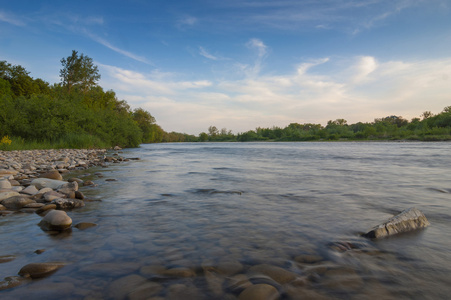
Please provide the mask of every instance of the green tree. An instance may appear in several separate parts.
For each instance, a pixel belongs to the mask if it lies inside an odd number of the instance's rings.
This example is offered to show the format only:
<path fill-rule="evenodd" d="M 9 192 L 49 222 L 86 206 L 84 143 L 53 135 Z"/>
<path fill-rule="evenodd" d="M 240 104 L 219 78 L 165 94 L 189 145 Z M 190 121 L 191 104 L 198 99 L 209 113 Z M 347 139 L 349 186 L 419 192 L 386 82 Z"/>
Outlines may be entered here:
<path fill-rule="evenodd" d="M 93 59 L 83 54 L 79 55 L 77 51 L 73 50 L 72 55 L 65 58 L 61 59 L 62 68 L 60 71 L 60 76 L 64 87 L 66 87 L 69 92 L 75 87 L 78 87 L 81 91 L 85 93 L 92 87 L 97 85 L 97 81 L 99 81 L 101 76 L 99 73 L 97 66 L 93 65 Z"/>
<path fill-rule="evenodd" d="M 203 132 L 199 134 L 199 140 L 200 142 L 204 142 L 208 140 L 208 134 L 204 132 Z"/>
<path fill-rule="evenodd" d="M 152 125 L 155 124 L 155 118 L 147 111 L 141 108 L 138 108 L 133 111 L 133 118 L 137 123 L 141 130 L 143 134 L 143 142 L 145 143 L 149 143 L 154 142 L 154 138 L 153 133 L 154 135 L 154 129 Z"/>

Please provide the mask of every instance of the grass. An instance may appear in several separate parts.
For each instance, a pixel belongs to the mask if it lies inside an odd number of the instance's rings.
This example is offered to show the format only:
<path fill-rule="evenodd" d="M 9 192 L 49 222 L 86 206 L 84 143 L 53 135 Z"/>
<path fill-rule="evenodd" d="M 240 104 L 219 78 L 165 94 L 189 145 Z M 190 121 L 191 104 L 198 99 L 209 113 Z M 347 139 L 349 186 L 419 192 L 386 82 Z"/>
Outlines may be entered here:
<path fill-rule="evenodd" d="M 6 139 L 2 139 L 0 143 L 0 150 L 6 151 L 19 150 L 51 149 L 95 149 L 108 148 L 111 146 L 101 140 L 97 137 L 87 134 L 70 133 L 58 139 L 53 141 L 41 140 L 27 140 L 20 137 L 13 137 Z"/>

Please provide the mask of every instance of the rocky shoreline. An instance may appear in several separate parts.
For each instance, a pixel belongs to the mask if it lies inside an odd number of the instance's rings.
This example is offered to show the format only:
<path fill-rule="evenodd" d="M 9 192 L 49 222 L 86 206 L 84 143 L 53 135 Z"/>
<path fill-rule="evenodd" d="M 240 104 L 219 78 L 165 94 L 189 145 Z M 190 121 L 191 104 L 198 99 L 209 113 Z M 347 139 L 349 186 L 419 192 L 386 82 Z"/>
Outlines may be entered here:
<path fill-rule="evenodd" d="M 85 198 L 82 192 L 78 190 L 79 186 L 91 186 L 95 184 L 91 181 L 73 177 L 65 181 L 63 175 L 68 175 L 71 171 L 82 170 L 97 166 L 107 167 L 109 163 L 117 163 L 129 160 L 122 157 L 117 153 L 111 153 L 104 149 L 89 150 L 85 149 L 63 149 L 59 150 L 35 150 L 13 151 L 0 151 L 0 217 L 19 212 L 28 213 L 36 213 L 43 218 L 38 225 L 45 231 L 57 233 L 72 228 L 72 220 L 65 211 L 84 206 Z M 63 265 L 55 263 L 37 263 L 24 266 L 19 272 L 19 276 L 9 276 L 0 282 L 0 290 L 8 289 L 19 285 L 33 278 L 40 278 L 51 274 Z M 97 225 L 89 223 L 81 223 L 74 226 L 78 228 L 85 228 Z M 1 256 L 0 263 L 9 261 L 15 258 Z M 113 150 L 121 150 L 119 147 Z"/>

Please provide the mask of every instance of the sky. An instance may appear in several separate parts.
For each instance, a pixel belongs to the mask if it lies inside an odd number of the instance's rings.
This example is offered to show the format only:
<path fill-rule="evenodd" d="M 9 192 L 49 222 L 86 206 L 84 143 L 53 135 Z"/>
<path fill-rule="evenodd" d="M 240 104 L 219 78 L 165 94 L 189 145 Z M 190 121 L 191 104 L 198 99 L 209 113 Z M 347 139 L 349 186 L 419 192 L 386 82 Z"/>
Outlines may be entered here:
<path fill-rule="evenodd" d="M 393 115 L 401 116 L 409 120 L 427 111 L 438 113 L 451 104 L 451 0 L 157 0 L 107 1 L 103 0 L 75 1 L 0 0 L 0 60 L 25 67 L 33 78 L 41 78 L 52 84 L 60 82 L 61 59 L 70 56 L 72 49 L 92 58 L 101 73 L 100 85 L 106 90 L 113 89 L 120 100 L 126 100 L 133 109 L 140 107 L 149 111 L 163 129 L 197 135 L 212 126 L 238 133 L 261 127 L 284 127 L 292 123 L 312 123 L 326 125 L 328 120 L 345 119 L 348 123 L 371 122 L 375 119 Z"/>

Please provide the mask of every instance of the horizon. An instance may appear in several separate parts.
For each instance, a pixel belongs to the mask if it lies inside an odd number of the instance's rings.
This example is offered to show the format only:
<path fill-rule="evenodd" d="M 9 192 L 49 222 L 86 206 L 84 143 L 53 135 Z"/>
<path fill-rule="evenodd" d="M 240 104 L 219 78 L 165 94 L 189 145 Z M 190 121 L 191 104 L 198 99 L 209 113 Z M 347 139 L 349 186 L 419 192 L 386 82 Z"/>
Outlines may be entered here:
<path fill-rule="evenodd" d="M 346 0 L 317 2 L 288 0 L 283 2 L 261 1 L 230 1 L 223 3 L 201 0 L 188 3 L 181 1 L 124 2 L 118 1 L 82 1 L 55 4 L 51 1 L 19 1 L 3 3 L 0 9 L 0 59 L 25 68 L 33 78 L 41 78 L 51 84 L 59 82 L 60 60 L 75 50 L 92 58 L 102 77 L 99 83 L 105 90 L 113 89 L 120 100 L 126 100 L 132 108 L 141 107 L 150 112 L 164 130 L 197 135 L 208 130 L 209 126 L 231 130 L 236 134 L 257 128 L 285 127 L 292 123 L 312 123 L 325 126 L 328 120 L 345 119 L 350 124 L 373 121 L 378 118 L 394 115 L 410 120 L 427 111 L 438 113 L 451 104 L 451 12 L 450 3 L 442 0 L 352 1 Z"/>

